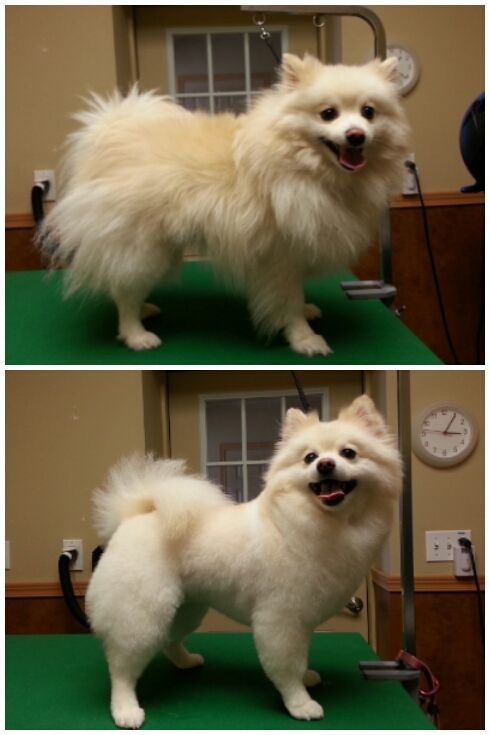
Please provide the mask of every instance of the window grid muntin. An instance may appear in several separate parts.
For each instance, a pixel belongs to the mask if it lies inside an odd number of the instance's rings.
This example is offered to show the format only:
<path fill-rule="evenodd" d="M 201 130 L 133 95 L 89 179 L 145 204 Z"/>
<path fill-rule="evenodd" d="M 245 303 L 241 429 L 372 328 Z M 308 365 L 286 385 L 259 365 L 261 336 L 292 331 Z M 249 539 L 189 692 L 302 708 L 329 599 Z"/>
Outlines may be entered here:
<path fill-rule="evenodd" d="M 297 392 L 293 390 L 287 391 L 266 391 L 226 394 L 203 395 L 199 396 L 200 404 L 201 450 L 201 470 L 206 477 L 208 467 L 242 467 L 242 490 L 243 502 L 247 502 L 249 493 L 247 465 L 268 465 L 268 459 L 256 460 L 248 460 L 247 443 L 246 401 L 255 398 L 280 398 L 280 417 L 282 422 L 286 413 L 286 399 L 292 397 L 297 397 Z M 241 442 L 242 460 L 221 461 L 213 460 L 207 461 L 208 448 L 207 441 L 206 402 L 219 400 L 240 401 L 241 422 Z M 327 420 L 329 413 L 329 399 L 328 388 L 307 388 L 305 391 L 307 398 L 319 394 L 321 401 L 321 420 Z"/>
<path fill-rule="evenodd" d="M 250 36 L 258 33 L 248 27 L 233 27 L 227 28 L 220 27 L 216 28 L 173 28 L 167 30 L 167 58 L 170 96 L 177 102 L 182 99 L 202 98 L 208 100 L 210 113 L 214 113 L 215 107 L 214 101 L 216 97 L 237 96 L 245 97 L 247 107 L 249 106 L 252 98 L 260 94 L 260 91 L 254 91 L 251 87 L 250 46 L 249 42 Z M 206 39 L 206 48 L 208 83 L 208 93 L 176 93 L 176 76 L 174 46 L 174 37 L 179 35 L 204 35 Z M 214 92 L 214 86 L 212 55 L 212 43 L 211 38 L 213 34 L 235 34 L 242 33 L 244 37 L 245 90 L 234 92 Z M 278 26 L 268 26 L 268 31 L 280 34 L 281 42 L 281 54 L 288 51 L 288 35 L 286 27 Z"/>

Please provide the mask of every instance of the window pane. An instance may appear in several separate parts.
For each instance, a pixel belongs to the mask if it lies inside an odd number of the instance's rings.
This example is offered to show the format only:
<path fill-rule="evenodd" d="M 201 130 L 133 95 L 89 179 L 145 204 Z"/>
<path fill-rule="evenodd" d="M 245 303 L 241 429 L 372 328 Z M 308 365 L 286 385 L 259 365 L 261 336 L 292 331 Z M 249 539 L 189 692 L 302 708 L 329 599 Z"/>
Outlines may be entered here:
<path fill-rule="evenodd" d="M 213 67 L 213 81 L 215 91 L 220 92 L 245 90 L 244 38 L 242 34 L 227 33 L 225 34 L 215 34 L 211 35 Z"/>
<path fill-rule="evenodd" d="M 191 34 L 193 35 L 177 35 L 173 37 L 174 45 L 175 75 L 176 93 L 197 93 L 208 92 L 208 67 L 207 62 L 206 39 L 206 35 Z"/>
<path fill-rule="evenodd" d="M 259 90 L 270 86 L 278 80 L 276 69 L 277 65 L 271 52 L 264 41 L 260 38 L 258 34 L 249 34 L 250 63 L 251 81 L 251 90 Z M 281 57 L 281 35 L 278 31 L 271 33 L 271 41 L 272 45 L 279 57 Z"/>
<path fill-rule="evenodd" d="M 193 97 L 187 98 L 177 97 L 178 103 L 185 108 L 192 111 L 201 110 L 210 111 L 210 104 L 209 97 Z"/>
<path fill-rule="evenodd" d="M 206 461 L 238 461 L 242 460 L 241 443 L 241 401 L 238 399 L 206 401 L 206 420 L 207 454 Z"/>
<path fill-rule="evenodd" d="M 310 394 L 306 393 L 307 399 L 311 406 L 312 410 L 316 410 L 321 418 L 323 419 L 327 418 L 322 414 L 322 396 L 319 394 Z M 291 396 L 286 398 L 286 410 L 292 407 L 297 408 L 302 408 L 298 396 Z"/>
<path fill-rule="evenodd" d="M 247 453 L 247 458 L 250 460 L 269 459 L 273 449 L 274 445 L 278 438 L 281 421 L 280 397 L 265 397 L 263 398 L 254 398 L 246 399 Z"/>
<path fill-rule="evenodd" d="M 247 465 L 248 487 L 248 500 L 255 498 L 260 493 L 263 488 L 263 477 L 268 465 L 264 463 L 260 465 Z"/>
<path fill-rule="evenodd" d="M 238 114 L 245 112 L 247 107 L 247 100 L 246 95 L 232 96 L 220 95 L 218 96 L 214 96 L 214 108 L 215 112 L 232 112 Z"/>
<path fill-rule="evenodd" d="M 240 466 L 212 467 L 207 467 L 207 475 L 210 480 L 221 487 L 224 493 L 228 495 L 237 502 L 243 502 L 243 470 L 241 464 Z"/>

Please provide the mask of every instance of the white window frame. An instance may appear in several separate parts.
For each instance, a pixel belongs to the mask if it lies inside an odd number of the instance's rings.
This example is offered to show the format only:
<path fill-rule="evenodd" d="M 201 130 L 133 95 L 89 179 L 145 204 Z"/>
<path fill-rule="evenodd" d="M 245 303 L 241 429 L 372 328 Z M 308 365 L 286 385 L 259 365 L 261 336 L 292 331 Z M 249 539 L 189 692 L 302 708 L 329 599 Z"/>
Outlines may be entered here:
<path fill-rule="evenodd" d="M 197 27 L 189 28 L 183 27 L 166 29 L 166 42 L 169 96 L 178 103 L 179 99 L 191 98 L 209 98 L 209 113 L 214 113 L 214 101 L 216 97 L 245 96 L 248 107 L 252 98 L 261 93 L 251 88 L 249 35 L 258 34 L 258 29 L 240 26 L 224 27 Z M 174 41 L 174 35 L 206 35 L 206 40 L 208 71 L 208 93 L 177 93 L 176 88 Z M 211 40 L 212 34 L 235 34 L 237 33 L 243 34 L 244 44 L 245 90 L 234 92 L 215 92 L 214 87 Z M 277 26 L 267 26 L 268 31 L 281 33 L 281 48 L 283 53 L 288 51 L 288 28 L 284 26 Z"/>
<path fill-rule="evenodd" d="M 207 467 L 221 467 L 234 466 L 242 468 L 243 476 L 243 498 L 245 503 L 248 499 L 248 465 L 261 465 L 268 464 L 269 459 L 257 460 L 248 460 L 247 453 L 247 433 L 245 403 L 246 399 L 263 398 L 281 398 L 281 422 L 286 414 L 286 398 L 297 397 L 297 390 L 285 390 L 255 391 L 211 394 L 199 394 L 199 423 L 201 464 L 201 473 L 207 477 Z M 207 461 L 206 403 L 213 400 L 240 400 L 241 420 L 241 460 L 219 461 Z M 328 420 L 330 409 L 329 391 L 328 387 L 317 388 L 309 387 L 304 389 L 306 395 L 313 394 L 321 394 L 321 420 Z"/>

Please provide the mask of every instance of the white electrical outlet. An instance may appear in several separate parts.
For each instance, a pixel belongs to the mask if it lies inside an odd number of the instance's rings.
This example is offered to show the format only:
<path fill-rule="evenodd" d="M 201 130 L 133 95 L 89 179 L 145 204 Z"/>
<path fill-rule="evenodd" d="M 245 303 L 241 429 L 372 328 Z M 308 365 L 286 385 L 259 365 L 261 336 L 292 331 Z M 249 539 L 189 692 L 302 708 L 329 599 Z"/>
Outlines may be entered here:
<path fill-rule="evenodd" d="M 56 201 L 56 195 L 55 174 L 54 170 L 34 170 L 33 175 L 33 179 L 34 183 L 39 183 L 43 181 L 49 181 L 49 189 L 47 193 L 44 197 L 45 201 Z"/>
<path fill-rule="evenodd" d="M 5 570 L 9 570 L 10 568 L 10 543 L 7 539 L 5 542 Z"/>
<path fill-rule="evenodd" d="M 426 561 L 431 562 L 452 561 L 454 557 L 454 549 L 458 545 L 458 538 L 465 537 L 471 540 L 471 530 L 457 530 L 453 531 L 447 530 L 439 531 L 426 531 L 425 535 L 426 539 Z"/>
<path fill-rule="evenodd" d="M 471 560 L 471 555 L 469 549 L 463 547 L 458 543 L 454 549 L 453 571 L 455 577 L 469 577 L 473 576 L 473 568 Z M 473 547 L 472 551 L 474 556 L 475 552 Z"/>
<path fill-rule="evenodd" d="M 418 192 L 416 179 L 415 174 L 413 171 L 405 166 L 404 168 L 402 190 L 402 194 L 408 196 L 416 195 Z M 410 153 L 406 159 L 415 162 L 415 153 Z"/>
<path fill-rule="evenodd" d="M 63 543 L 62 550 L 63 551 L 75 548 L 78 552 L 77 560 L 72 564 L 71 569 L 74 571 L 83 571 L 83 541 L 80 539 L 63 539 Z"/>

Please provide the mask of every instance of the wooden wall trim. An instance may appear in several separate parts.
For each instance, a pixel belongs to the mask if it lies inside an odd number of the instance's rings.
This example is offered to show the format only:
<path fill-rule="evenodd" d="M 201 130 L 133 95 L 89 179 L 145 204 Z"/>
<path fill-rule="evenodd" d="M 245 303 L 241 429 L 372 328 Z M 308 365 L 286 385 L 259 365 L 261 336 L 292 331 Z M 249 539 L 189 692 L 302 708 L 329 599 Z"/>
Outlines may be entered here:
<path fill-rule="evenodd" d="M 415 577 L 415 592 L 470 592 L 475 590 L 474 582 L 469 578 L 465 580 L 459 580 L 449 576 L 437 576 L 433 577 Z M 6 598 L 63 597 L 59 582 L 47 583 L 6 583 Z M 400 592 L 401 588 L 400 577 L 396 575 L 388 575 L 377 569 L 371 570 L 373 584 L 389 592 Z M 78 596 L 84 596 L 89 582 L 73 582 L 74 593 Z M 485 581 L 484 576 L 479 576 L 480 587 L 484 591 Z"/>
<path fill-rule="evenodd" d="M 49 583 L 25 582 L 27 583 L 6 583 L 6 598 L 47 598 L 62 597 L 63 595 L 59 582 Z M 74 582 L 73 587 L 76 596 L 84 596 L 88 585 L 88 582 Z"/>
<path fill-rule="evenodd" d="M 446 206 L 463 206 L 484 204 L 484 193 L 439 192 L 433 193 L 424 193 L 424 201 L 427 207 Z M 25 229 L 34 227 L 34 220 L 30 213 L 5 214 L 5 229 Z M 395 197 L 390 207 L 396 209 L 405 208 L 416 208 L 420 207 L 420 202 L 417 195 L 412 195 Z"/>
<path fill-rule="evenodd" d="M 416 592 L 470 592 L 475 590 L 475 586 L 474 581 L 470 578 L 460 580 L 450 576 L 435 576 L 433 577 L 415 577 L 414 581 Z M 373 584 L 389 592 L 401 592 L 401 583 L 400 576 L 394 575 L 387 575 L 380 570 L 372 568 L 371 572 Z M 478 577 L 481 589 L 484 590 L 485 584 L 485 579 L 482 575 Z"/>
<path fill-rule="evenodd" d="M 465 206 L 472 205 L 483 205 L 485 201 L 484 193 L 467 193 L 455 192 L 427 193 L 423 193 L 424 202 L 427 207 Z M 421 207 L 418 195 L 411 195 L 409 196 L 399 196 L 395 197 L 391 205 L 391 209 L 410 208 L 417 208 Z"/>
<path fill-rule="evenodd" d="M 6 214 L 5 219 L 5 229 L 28 229 L 34 227 L 34 220 L 31 214 L 27 213 L 28 214 Z"/>

